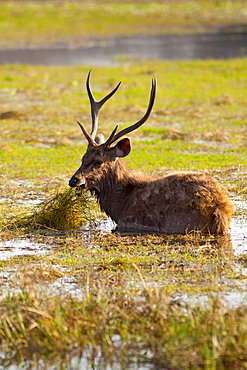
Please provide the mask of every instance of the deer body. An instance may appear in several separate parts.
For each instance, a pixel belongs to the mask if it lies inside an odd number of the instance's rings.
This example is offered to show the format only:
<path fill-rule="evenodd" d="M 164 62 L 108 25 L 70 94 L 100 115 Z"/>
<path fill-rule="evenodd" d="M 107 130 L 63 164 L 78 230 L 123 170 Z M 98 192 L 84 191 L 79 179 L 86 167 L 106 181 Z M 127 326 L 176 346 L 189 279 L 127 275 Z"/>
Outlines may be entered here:
<path fill-rule="evenodd" d="M 228 230 L 232 213 L 232 205 L 229 199 L 226 189 L 220 187 L 217 181 L 206 173 L 188 172 L 175 172 L 160 178 L 130 173 L 126 167 L 122 158 L 129 154 L 131 149 L 129 139 L 125 138 L 119 141 L 114 147 L 110 145 L 128 132 L 132 131 L 145 122 L 150 113 L 154 101 L 155 91 L 155 84 L 153 80 L 149 106 L 146 114 L 140 121 L 115 135 L 116 128 L 106 142 L 102 136 L 94 137 L 96 131 L 93 117 L 93 127 L 91 135 L 87 134 L 84 128 L 79 124 L 89 143 L 87 151 L 82 159 L 82 164 L 70 180 L 69 184 L 73 187 L 81 186 L 95 194 L 101 208 L 111 219 L 117 223 L 117 230 L 122 231 L 159 232 L 170 234 L 175 233 L 184 234 L 192 231 L 199 230 L 205 233 L 224 233 Z M 87 84 L 92 110 L 92 117 L 98 116 L 93 114 L 93 103 L 102 106 L 102 102 L 95 102 L 89 86 L 89 73 Z M 105 98 L 104 102 L 116 91 L 118 87 Z"/>

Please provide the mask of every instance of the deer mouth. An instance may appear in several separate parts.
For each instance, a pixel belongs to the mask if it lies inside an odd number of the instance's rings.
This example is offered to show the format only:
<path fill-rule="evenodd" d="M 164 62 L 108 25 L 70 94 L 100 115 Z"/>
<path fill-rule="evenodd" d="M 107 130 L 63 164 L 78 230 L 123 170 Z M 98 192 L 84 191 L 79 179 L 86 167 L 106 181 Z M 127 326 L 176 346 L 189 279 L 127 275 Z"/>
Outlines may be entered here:
<path fill-rule="evenodd" d="M 77 196 L 81 196 L 82 194 L 83 189 L 85 189 L 85 186 L 83 185 L 79 185 L 81 186 L 77 186 L 75 192 Z"/>

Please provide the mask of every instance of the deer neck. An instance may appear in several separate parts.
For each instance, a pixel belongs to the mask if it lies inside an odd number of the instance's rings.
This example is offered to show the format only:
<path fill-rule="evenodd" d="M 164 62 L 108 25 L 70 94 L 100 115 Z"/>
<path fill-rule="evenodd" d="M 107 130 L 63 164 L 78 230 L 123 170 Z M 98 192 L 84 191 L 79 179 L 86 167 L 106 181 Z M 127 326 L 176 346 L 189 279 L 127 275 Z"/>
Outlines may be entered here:
<path fill-rule="evenodd" d="M 98 182 L 97 190 L 94 191 L 101 209 L 103 211 L 115 221 L 117 222 L 118 218 L 118 215 L 121 210 L 121 205 L 125 203 L 129 197 L 132 192 L 133 186 L 133 178 L 127 168 L 123 160 L 118 158 L 113 162 L 103 171 L 101 176 Z"/>

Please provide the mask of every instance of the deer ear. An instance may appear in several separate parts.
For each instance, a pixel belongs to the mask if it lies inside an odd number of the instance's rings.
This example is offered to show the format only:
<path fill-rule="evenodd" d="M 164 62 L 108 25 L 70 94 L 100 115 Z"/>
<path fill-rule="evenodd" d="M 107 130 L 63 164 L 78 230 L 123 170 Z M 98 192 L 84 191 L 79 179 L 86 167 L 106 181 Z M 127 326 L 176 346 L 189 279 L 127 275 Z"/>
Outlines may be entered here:
<path fill-rule="evenodd" d="M 130 140 L 128 138 L 124 138 L 117 143 L 114 148 L 115 149 L 115 153 L 116 157 L 124 157 L 128 155 L 130 153 L 131 149 Z"/>

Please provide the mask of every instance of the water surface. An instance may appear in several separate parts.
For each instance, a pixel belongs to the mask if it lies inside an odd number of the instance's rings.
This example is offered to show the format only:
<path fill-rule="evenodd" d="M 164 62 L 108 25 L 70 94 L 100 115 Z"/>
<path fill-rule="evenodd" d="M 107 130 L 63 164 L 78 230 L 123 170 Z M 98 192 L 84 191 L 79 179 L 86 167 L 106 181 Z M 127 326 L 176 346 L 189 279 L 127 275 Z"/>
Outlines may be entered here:
<path fill-rule="evenodd" d="M 154 58 L 160 60 L 183 60 L 206 59 L 226 59 L 247 56 L 247 29 L 241 27 L 241 33 L 234 28 L 233 30 L 223 31 L 215 33 L 193 34 L 174 34 L 166 35 L 162 34 L 152 35 L 145 35 L 114 37 L 103 39 L 92 39 L 81 42 L 83 46 L 70 48 L 67 46 L 19 49 L 4 49 L 0 50 L 0 64 L 63 65 L 77 65 L 110 66 L 118 65 L 125 59 L 141 58 L 139 59 Z"/>

